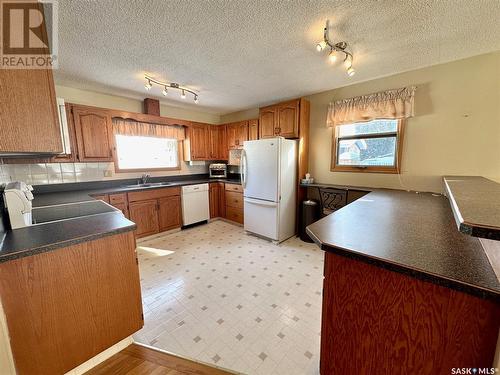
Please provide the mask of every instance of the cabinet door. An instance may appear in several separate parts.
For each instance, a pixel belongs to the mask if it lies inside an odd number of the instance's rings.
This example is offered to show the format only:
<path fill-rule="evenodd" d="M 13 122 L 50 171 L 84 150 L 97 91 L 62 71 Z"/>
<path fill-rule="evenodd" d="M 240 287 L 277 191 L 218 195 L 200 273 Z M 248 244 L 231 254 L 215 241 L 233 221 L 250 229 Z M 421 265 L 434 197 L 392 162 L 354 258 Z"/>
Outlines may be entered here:
<path fill-rule="evenodd" d="M 236 123 L 231 123 L 226 125 L 226 129 L 227 145 L 228 150 L 237 148 L 236 142 L 237 134 L 237 129 L 238 127 Z"/>
<path fill-rule="evenodd" d="M 134 222 L 137 225 L 136 234 L 137 237 L 142 237 L 156 233 L 158 233 L 159 229 L 158 216 L 158 201 L 156 200 L 152 200 L 133 202 L 129 204 L 129 214 L 130 220 Z"/>
<path fill-rule="evenodd" d="M 218 195 L 219 193 L 218 201 L 219 205 L 218 210 L 219 208 L 219 215 L 220 217 L 224 217 L 226 216 L 226 212 L 225 193 L 225 185 L 223 182 L 219 182 L 218 184 L 219 188 Z"/>
<path fill-rule="evenodd" d="M 297 100 L 292 101 L 280 104 L 278 108 L 278 132 L 280 136 L 287 138 L 298 138 L 299 134 L 299 101 Z"/>
<path fill-rule="evenodd" d="M 209 138 L 208 125 L 199 123 L 193 123 L 190 130 L 190 138 L 191 156 L 192 160 L 208 160 L 209 158 L 208 142 Z"/>
<path fill-rule="evenodd" d="M 259 139 L 258 128 L 258 119 L 248 120 L 248 139 L 251 140 L 255 140 Z"/>
<path fill-rule="evenodd" d="M 209 190 L 210 213 L 210 218 L 220 217 L 220 188 L 218 183 L 210 183 Z"/>
<path fill-rule="evenodd" d="M 0 152 L 39 153 L 62 153 L 62 146 L 52 72 L 51 70 L 37 69 L 33 70 L 23 69 L 0 69 L 0 127 L 1 131 L 0 144 Z"/>
<path fill-rule="evenodd" d="M 225 126 L 218 126 L 212 125 L 208 127 L 209 129 L 209 158 L 212 160 L 227 160 L 226 137 L 226 131 Z"/>
<path fill-rule="evenodd" d="M 239 123 L 238 128 L 237 146 L 240 148 L 244 147 L 243 146 L 243 142 L 248 140 L 249 133 L 248 126 L 248 121 L 243 121 Z"/>
<path fill-rule="evenodd" d="M 276 137 L 278 125 L 277 127 L 276 111 L 276 107 L 269 107 L 260 110 L 259 123 L 260 139 Z"/>
<path fill-rule="evenodd" d="M 181 227 L 181 196 L 169 196 L 171 197 L 162 198 L 158 200 L 158 205 L 159 209 L 158 213 L 159 223 L 159 230 L 164 231 Z"/>
<path fill-rule="evenodd" d="M 111 142 L 111 117 L 106 111 L 98 109 L 88 108 L 73 106 L 73 117 L 78 148 L 78 157 L 79 161 L 112 161 Z"/>

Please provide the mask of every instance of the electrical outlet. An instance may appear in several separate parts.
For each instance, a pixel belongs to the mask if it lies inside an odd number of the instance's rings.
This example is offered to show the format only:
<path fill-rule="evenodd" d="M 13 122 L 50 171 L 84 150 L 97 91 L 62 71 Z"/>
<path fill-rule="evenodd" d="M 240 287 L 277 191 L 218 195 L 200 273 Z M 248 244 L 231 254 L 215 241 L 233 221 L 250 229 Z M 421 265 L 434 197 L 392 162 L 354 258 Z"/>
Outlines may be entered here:
<path fill-rule="evenodd" d="M 111 170 L 105 170 L 104 173 L 104 177 L 112 177 L 113 175 L 113 171 Z"/>

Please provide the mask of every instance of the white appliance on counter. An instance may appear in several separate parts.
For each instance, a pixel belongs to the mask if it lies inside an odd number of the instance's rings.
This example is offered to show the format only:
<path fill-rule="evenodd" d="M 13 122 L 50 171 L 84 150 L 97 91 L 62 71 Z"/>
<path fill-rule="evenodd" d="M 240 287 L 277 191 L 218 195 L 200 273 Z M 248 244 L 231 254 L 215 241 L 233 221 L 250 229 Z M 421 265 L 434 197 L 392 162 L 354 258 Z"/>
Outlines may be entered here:
<path fill-rule="evenodd" d="M 282 242 L 295 234 L 296 205 L 297 173 L 297 141 L 289 140 L 280 137 L 244 142 L 241 163 L 241 172 L 244 195 L 244 230 L 272 240 L 276 242 Z"/>
<path fill-rule="evenodd" d="M 208 182 L 204 184 L 200 184 L 184 186 L 182 188 L 182 212 L 183 226 L 185 226 L 209 220 L 210 215 L 209 210 L 209 187 Z"/>
<path fill-rule="evenodd" d="M 16 229 L 32 225 L 32 205 L 33 195 L 32 193 L 33 187 L 24 183 L 25 182 L 16 181 L 18 182 L 12 182 L 7 184 L 4 189 L 4 200 L 8 213 L 10 224 L 12 229 Z"/>

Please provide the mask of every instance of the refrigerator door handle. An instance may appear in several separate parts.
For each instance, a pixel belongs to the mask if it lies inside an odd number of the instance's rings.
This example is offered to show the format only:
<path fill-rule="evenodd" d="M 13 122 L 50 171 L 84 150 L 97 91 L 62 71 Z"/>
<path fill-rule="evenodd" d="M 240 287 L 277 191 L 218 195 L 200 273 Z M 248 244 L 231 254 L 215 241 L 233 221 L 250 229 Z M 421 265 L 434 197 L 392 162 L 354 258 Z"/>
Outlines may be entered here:
<path fill-rule="evenodd" d="M 260 206 L 276 207 L 278 203 L 274 202 L 261 200 L 250 198 L 244 198 L 244 202 L 246 202 L 251 204 L 262 205 Z"/>
<path fill-rule="evenodd" d="M 242 151 L 240 159 L 241 180 L 241 182 L 243 189 L 246 187 L 247 177 L 247 165 L 246 154 L 244 149 L 242 149 Z"/>

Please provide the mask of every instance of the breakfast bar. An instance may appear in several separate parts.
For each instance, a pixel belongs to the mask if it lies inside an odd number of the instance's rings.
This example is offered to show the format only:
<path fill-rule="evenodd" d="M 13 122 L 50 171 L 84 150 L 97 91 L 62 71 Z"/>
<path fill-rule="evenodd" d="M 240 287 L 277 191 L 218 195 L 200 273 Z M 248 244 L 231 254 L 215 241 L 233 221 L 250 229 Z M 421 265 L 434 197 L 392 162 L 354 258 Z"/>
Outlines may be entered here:
<path fill-rule="evenodd" d="M 492 367 L 500 324 L 500 283 L 478 239 L 459 232 L 447 198 L 438 194 L 410 192 L 386 189 L 374 189 L 368 194 L 307 227 L 308 234 L 325 252 L 321 352 L 321 373 L 449 373 L 453 367 Z"/>

